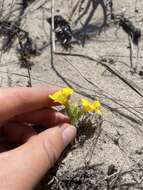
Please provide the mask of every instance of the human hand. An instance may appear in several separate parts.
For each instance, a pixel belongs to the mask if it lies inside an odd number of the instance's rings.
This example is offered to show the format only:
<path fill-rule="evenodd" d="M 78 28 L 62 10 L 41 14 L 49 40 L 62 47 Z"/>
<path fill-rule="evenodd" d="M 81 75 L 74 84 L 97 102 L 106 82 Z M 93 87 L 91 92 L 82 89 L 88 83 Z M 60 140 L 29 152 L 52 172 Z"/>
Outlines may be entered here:
<path fill-rule="evenodd" d="M 72 141 L 76 134 L 76 129 L 72 126 L 68 124 L 69 121 L 67 117 L 60 113 L 50 109 L 54 104 L 48 97 L 48 95 L 56 91 L 56 88 L 48 88 L 45 87 L 41 88 L 22 88 L 0 89 L 0 135 L 4 137 L 4 141 L 0 141 L 0 189 L 5 190 L 30 190 L 34 188 L 44 174 L 52 167 L 54 163 L 58 158 L 65 147 Z M 35 130 L 29 123 L 34 124 L 41 124 L 46 128 L 42 133 L 37 134 Z M 13 145 L 11 144 L 19 145 L 15 148 L 11 149 L 8 145 Z"/>

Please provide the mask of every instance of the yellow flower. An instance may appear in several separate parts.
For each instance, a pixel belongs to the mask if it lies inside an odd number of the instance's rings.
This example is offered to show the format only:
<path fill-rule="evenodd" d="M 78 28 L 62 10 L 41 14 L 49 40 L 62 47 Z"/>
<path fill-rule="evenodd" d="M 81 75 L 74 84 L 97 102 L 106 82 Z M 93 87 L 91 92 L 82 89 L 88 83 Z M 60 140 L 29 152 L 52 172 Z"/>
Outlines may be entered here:
<path fill-rule="evenodd" d="M 101 105 L 99 101 L 95 101 L 92 103 L 90 102 L 86 99 L 81 99 L 82 108 L 81 111 L 84 112 L 95 112 L 101 115 L 102 113 L 100 109 Z"/>
<path fill-rule="evenodd" d="M 72 89 L 68 87 L 64 88 L 58 91 L 51 95 L 48 96 L 53 100 L 55 100 L 53 101 L 61 104 L 65 106 L 69 105 L 68 104 L 69 99 L 70 97 L 73 93 L 74 92 L 73 89 Z"/>

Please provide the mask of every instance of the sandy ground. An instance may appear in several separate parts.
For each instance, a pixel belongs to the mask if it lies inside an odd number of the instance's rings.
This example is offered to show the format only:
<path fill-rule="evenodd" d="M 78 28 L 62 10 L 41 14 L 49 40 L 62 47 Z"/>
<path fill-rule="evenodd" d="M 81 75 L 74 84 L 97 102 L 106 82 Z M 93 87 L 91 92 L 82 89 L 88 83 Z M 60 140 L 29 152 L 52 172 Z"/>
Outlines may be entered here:
<path fill-rule="evenodd" d="M 50 1 L 38 0 L 30 4 L 22 17 L 21 26 L 24 30 L 28 31 L 36 44 L 38 49 L 41 49 L 40 55 L 30 58 L 34 64 L 31 71 L 32 81 L 32 86 L 46 85 L 50 84 L 62 87 L 70 85 L 76 90 L 75 99 L 77 99 L 84 95 L 94 99 L 97 98 L 103 103 L 103 121 L 102 130 L 100 136 L 97 141 L 97 132 L 94 137 L 86 142 L 83 147 L 78 147 L 70 152 L 63 161 L 57 173 L 57 186 L 50 187 L 53 189 L 128 189 L 143 189 L 143 185 L 142 181 L 143 177 L 142 165 L 143 155 L 143 103 L 142 101 L 143 97 L 142 78 L 137 73 L 133 75 L 130 72 L 130 65 L 128 43 L 128 38 L 121 28 L 117 32 L 117 28 L 112 23 L 104 28 L 99 35 L 99 29 L 102 25 L 104 21 L 103 10 L 99 4 L 91 20 L 92 25 L 94 22 L 95 27 L 87 32 L 88 37 L 83 48 L 81 44 L 75 43 L 71 51 L 71 55 L 54 55 L 54 65 L 51 65 L 50 46 L 50 26 L 46 20 L 50 15 Z M 0 70 L 0 79 L 2 87 L 9 86 L 26 86 L 28 79 L 27 69 L 20 67 L 17 52 L 18 43 L 16 41 L 10 51 L 2 54 Z M 143 29 L 143 17 L 142 12 L 143 2 L 139 0 L 137 5 L 138 13 L 135 13 L 135 0 L 113 0 L 115 13 L 121 13 L 126 7 L 125 15 L 133 21 L 137 27 Z M 55 3 L 55 13 L 63 15 L 67 20 L 70 16 L 73 8 L 77 1 L 71 0 L 57 0 Z M 78 17 L 78 10 L 71 19 L 71 25 L 73 30 L 80 31 L 85 20 L 90 12 L 90 8 L 87 13 L 76 26 L 74 22 Z M 113 164 L 117 170 L 117 175 L 110 179 L 108 184 L 106 179 L 109 166 Z M 90 184 L 90 186 L 80 186 L 79 176 L 82 172 L 86 173 L 86 169 L 90 171 L 85 178 L 87 180 L 82 180 L 82 184 Z M 140 46 L 139 65 L 138 72 L 143 68 L 142 59 L 143 44 L 141 39 Z M 10 0 L 6 0 L 3 14 L 6 15 L 12 2 Z M 107 60 L 104 63 L 121 76 L 120 78 L 108 70 L 102 63 L 103 58 Z M 64 50 L 59 43 L 56 43 L 56 52 L 69 53 Z M 93 165 L 93 171 L 84 167 L 87 159 L 91 160 L 89 165 Z M 48 189 L 46 180 L 36 189 Z M 71 186 L 67 187 L 65 184 L 69 182 L 76 174 L 76 179 Z M 12 9 L 14 9 L 21 6 L 17 4 L 21 0 L 15 0 Z M 19 12 L 19 9 L 12 14 L 11 19 L 16 19 Z M 96 60 L 92 60 L 79 56 L 74 56 L 75 54 L 88 56 Z M 135 92 L 128 84 L 129 84 L 137 90 Z M 134 54 L 134 61 L 135 63 L 136 48 Z M 127 80 L 126 84 L 122 79 Z M 85 4 L 89 1 L 85 0 Z M 62 184 L 60 188 L 58 184 Z"/>

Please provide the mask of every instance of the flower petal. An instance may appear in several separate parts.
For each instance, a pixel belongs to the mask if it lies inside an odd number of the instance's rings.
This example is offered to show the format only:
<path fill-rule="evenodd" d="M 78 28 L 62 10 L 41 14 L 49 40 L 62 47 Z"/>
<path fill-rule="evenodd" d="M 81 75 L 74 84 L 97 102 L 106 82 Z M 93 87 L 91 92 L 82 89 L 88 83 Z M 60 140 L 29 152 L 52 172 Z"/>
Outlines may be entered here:
<path fill-rule="evenodd" d="M 64 88 L 58 91 L 51 95 L 49 95 L 50 98 L 56 102 L 60 103 L 61 104 L 66 106 L 68 103 L 70 97 L 73 93 L 74 92 L 73 89 L 72 89 L 68 87 L 67 87 L 65 88 Z"/>

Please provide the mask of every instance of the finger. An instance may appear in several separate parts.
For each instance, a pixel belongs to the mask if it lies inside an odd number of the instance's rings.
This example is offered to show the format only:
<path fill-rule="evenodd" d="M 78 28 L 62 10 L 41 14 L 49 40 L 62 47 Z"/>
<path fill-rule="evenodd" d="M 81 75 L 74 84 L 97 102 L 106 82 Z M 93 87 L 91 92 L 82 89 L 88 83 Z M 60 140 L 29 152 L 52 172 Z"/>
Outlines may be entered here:
<path fill-rule="evenodd" d="M 37 88 L 13 88 L 1 89 L 0 92 L 0 122 L 3 121 L 4 121 L 18 114 L 24 113 L 32 111 L 46 107 L 51 107 L 53 104 L 52 100 L 49 98 L 49 94 L 50 94 L 56 91 L 58 89 L 55 87 L 49 87 L 51 88 L 45 87 L 39 87 Z"/>
<path fill-rule="evenodd" d="M 58 158 L 65 147 L 66 146 L 72 141 L 75 136 L 76 132 L 76 130 L 74 127 L 67 124 L 65 124 L 61 126 L 48 129 L 40 134 L 33 137 L 26 143 L 18 148 L 9 152 L 1 154 L 0 159 L 0 166 L 1 170 L 0 174 L 0 178 L 2 182 L 1 185 L 1 189 L 8 189 L 13 190 L 17 189 L 24 190 L 33 189 L 34 187 L 45 173 L 49 169 L 53 166 L 53 164 Z M 7 166 L 10 165 L 10 167 Z"/>
<path fill-rule="evenodd" d="M 63 123 L 67 123 L 69 122 L 69 118 L 63 114 L 54 110 L 50 109 L 51 110 L 47 109 L 42 109 L 44 110 L 39 110 L 34 112 L 22 114 L 22 115 L 14 117 L 13 119 L 12 117 L 12 121 L 17 122 L 25 122 L 37 124 L 41 124 L 47 127 L 47 128 L 49 127 L 58 125 Z"/>
<path fill-rule="evenodd" d="M 2 128 L 2 132 L 1 133 L 3 137 L 6 137 L 4 138 L 8 140 L 7 141 L 18 144 L 22 144 L 26 142 L 30 137 L 37 134 L 33 128 L 24 124 L 10 123 L 5 124 Z"/>

